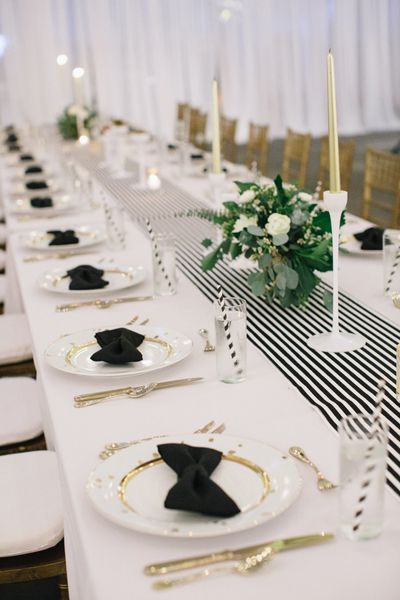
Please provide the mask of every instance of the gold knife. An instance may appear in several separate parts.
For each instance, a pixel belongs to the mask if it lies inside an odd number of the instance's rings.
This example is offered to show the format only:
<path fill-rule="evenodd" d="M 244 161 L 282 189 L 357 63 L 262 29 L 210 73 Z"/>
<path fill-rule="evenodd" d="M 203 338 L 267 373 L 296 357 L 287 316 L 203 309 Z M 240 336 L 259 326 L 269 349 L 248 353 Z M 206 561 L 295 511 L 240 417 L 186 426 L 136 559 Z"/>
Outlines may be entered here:
<path fill-rule="evenodd" d="M 129 394 L 134 388 L 131 386 L 128 387 L 111 389 L 100 392 L 88 393 L 75 396 L 74 399 L 76 403 L 83 402 L 93 401 L 111 397 Z M 154 386 L 154 390 L 190 384 L 203 380 L 203 377 L 195 377 L 191 378 L 188 378 L 158 382 Z"/>
<path fill-rule="evenodd" d="M 220 551 L 211 554 L 193 557 L 149 565 L 144 568 L 144 573 L 151 576 L 156 575 L 160 575 L 187 569 L 233 560 L 243 560 L 249 556 L 257 553 L 261 551 L 267 546 L 271 548 L 274 552 L 284 551 L 316 544 L 334 539 L 334 534 L 322 532 L 322 533 L 308 535 L 272 541 L 237 549 Z"/>
<path fill-rule="evenodd" d="M 53 259 L 63 259 L 77 256 L 88 255 L 91 253 L 87 252 L 65 252 L 63 253 L 52 253 L 36 255 L 29 256 L 24 258 L 23 261 L 28 263 Z"/>
<path fill-rule="evenodd" d="M 133 297 L 126 297 L 106 299 L 98 299 L 79 302 L 76 302 L 58 305 L 56 307 L 56 312 L 61 312 L 73 310 L 77 308 L 88 306 L 95 306 L 99 308 L 106 308 L 116 304 L 131 302 L 152 300 L 155 299 L 155 296 L 135 296 Z"/>

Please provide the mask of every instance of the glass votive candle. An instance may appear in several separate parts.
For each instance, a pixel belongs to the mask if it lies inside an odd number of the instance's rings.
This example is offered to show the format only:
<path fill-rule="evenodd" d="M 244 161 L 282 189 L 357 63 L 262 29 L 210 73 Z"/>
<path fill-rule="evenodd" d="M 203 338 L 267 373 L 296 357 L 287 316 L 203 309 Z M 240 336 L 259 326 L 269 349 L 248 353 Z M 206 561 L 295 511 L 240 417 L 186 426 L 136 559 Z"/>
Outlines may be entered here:
<path fill-rule="evenodd" d="M 154 241 L 152 245 L 153 273 L 154 289 L 155 296 L 169 296 L 175 294 L 177 290 L 176 269 L 175 237 L 171 234 L 163 233 L 159 233 L 154 235 Z"/>

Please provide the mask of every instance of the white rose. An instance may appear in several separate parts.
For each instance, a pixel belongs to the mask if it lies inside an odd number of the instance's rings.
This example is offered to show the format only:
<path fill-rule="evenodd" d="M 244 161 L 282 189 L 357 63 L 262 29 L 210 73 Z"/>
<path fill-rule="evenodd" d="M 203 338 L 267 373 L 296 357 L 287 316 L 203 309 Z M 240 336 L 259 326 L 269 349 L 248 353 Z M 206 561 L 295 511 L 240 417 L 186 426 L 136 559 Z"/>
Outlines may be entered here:
<path fill-rule="evenodd" d="M 245 191 L 239 196 L 238 202 L 242 204 L 242 203 L 246 203 L 254 200 L 256 195 L 254 191 L 250 189 Z"/>
<path fill-rule="evenodd" d="M 76 105 L 71 105 L 68 110 L 68 114 L 72 116 L 80 117 L 84 121 L 88 116 L 89 115 L 88 111 L 84 108 L 80 106 Z"/>
<path fill-rule="evenodd" d="M 298 198 L 303 201 L 309 202 L 312 200 L 312 196 L 308 193 L 304 192 L 299 192 L 297 195 Z"/>
<path fill-rule="evenodd" d="M 236 222 L 234 227 L 233 232 L 240 232 L 244 229 L 250 227 L 248 226 L 257 225 L 257 218 L 256 216 L 250 217 L 245 216 L 247 215 L 240 215 L 239 219 Z"/>
<path fill-rule="evenodd" d="M 78 114 L 79 110 L 79 106 L 77 105 L 71 105 L 68 109 L 68 114 L 72 116 L 76 116 Z"/>
<path fill-rule="evenodd" d="M 267 226 L 266 224 L 266 229 L 269 235 L 273 236 L 278 235 L 286 234 L 289 232 L 291 223 L 290 219 L 288 216 L 277 213 L 273 213 L 273 214 L 269 216 Z"/>

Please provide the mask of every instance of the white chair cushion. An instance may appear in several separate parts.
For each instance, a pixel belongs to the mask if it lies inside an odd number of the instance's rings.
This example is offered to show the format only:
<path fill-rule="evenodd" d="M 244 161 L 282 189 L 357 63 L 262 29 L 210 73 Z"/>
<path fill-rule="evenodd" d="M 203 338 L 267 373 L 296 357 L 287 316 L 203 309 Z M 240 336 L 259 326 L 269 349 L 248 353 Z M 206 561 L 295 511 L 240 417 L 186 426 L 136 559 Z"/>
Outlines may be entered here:
<path fill-rule="evenodd" d="M 4 223 L 0 223 L 0 245 L 4 245 L 6 243 L 7 237 L 7 228 L 5 224 Z M 1 212 L 2 212 L 0 207 L 0 218 L 1 216 Z"/>
<path fill-rule="evenodd" d="M 40 407 L 40 387 L 36 380 L 26 377 L 4 377 L 0 379 L 0 446 L 19 442 L 29 440 L 36 437 L 42 433 L 42 423 Z"/>
<path fill-rule="evenodd" d="M 6 254 L 5 250 L 1 249 L 0 250 L 0 270 L 4 270 L 6 265 Z"/>
<path fill-rule="evenodd" d="M 27 318 L 24 314 L 6 314 L 0 316 L 0 365 L 5 364 L 17 363 L 32 358 L 31 339 Z"/>
<path fill-rule="evenodd" d="M 6 286 L 6 277 L 4 274 L 0 274 L 0 303 L 4 303 L 5 298 Z"/>
<path fill-rule="evenodd" d="M 20 555 L 47 549 L 57 544 L 63 538 L 63 516 L 57 462 L 55 453 L 50 451 L 36 451 L 23 453 L 0 456 L 1 487 L 0 502 L 0 557 Z"/>

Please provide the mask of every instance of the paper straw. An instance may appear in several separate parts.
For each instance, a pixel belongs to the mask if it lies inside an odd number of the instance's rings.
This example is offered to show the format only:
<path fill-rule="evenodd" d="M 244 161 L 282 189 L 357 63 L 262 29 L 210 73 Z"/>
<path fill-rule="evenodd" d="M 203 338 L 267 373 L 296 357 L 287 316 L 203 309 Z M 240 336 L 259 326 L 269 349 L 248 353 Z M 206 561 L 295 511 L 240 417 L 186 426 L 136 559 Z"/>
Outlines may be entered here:
<path fill-rule="evenodd" d="M 372 458 L 378 436 L 379 426 L 379 421 L 381 414 L 381 407 L 385 392 L 386 380 L 381 380 L 378 384 L 378 389 L 375 401 L 375 407 L 372 418 L 372 424 L 370 432 L 371 436 L 371 442 L 365 454 L 365 473 L 361 485 L 361 493 L 358 499 L 357 508 L 354 515 L 354 520 L 352 528 L 354 532 L 358 531 L 362 523 L 362 519 L 368 494 L 368 489 L 371 484 L 372 478 L 371 476 L 376 468 L 376 462 Z"/>
<path fill-rule="evenodd" d="M 393 260 L 392 268 L 390 273 L 386 284 L 385 293 L 389 292 L 392 281 L 395 274 L 398 268 L 400 260 L 400 246 L 397 250 L 394 261 Z"/>
<path fill-rule="evenodd" d="M 230 332 L 228 318 L 226 310 L 225 301 L 222 290 L 221 286 L 217 285 L 218 304 L 219 304 L 223 320 L 223 324 L 224 330 L 230 353 L 234 366 L 237 370 L 238 375 L 242 374 L 243 370 L 240 366 L 236 351 L 233 344 Z"/>
<path fill-rule="evenodd" d="M 125 247 L 125 237 L 124 233 L 116 223 L 112 217 L 112 214 L 108 206 L 105 203 L 104 207 L 105 215 L 107 220 L 116 234 L 120 242 L 122 247 Z"/>
<path fill-rule="evenodd" d="M 154 255 L 161 272 L 163 275 L 167 283 L 169 288 L 172 289 L 172 284 L 163 264 L 162 260 L 160 256 L 159 251 L 154 232 L 151 225 L 150 220 L 146 217 L 146 224 L 147 228 L 153 247 Z"/>

